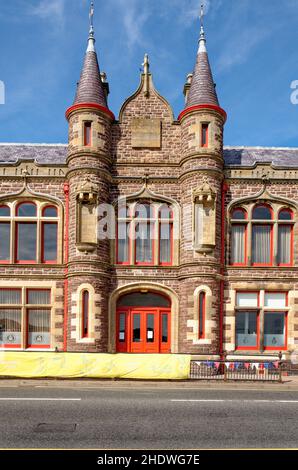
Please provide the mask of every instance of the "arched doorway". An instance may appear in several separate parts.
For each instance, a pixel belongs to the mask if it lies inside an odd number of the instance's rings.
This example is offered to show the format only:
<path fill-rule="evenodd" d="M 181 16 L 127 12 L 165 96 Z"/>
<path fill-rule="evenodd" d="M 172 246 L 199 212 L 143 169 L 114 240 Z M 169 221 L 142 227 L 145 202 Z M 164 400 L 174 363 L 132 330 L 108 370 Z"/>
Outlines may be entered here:
<path fill-rule="evenodd" d="M 116 322 L 116 344 L 117 352 L 140 353 L 170 353 L 171 337 L 171 301 L 166 296 L 153 292 L 133 292 L 120 297 L 117 303 Z"/>

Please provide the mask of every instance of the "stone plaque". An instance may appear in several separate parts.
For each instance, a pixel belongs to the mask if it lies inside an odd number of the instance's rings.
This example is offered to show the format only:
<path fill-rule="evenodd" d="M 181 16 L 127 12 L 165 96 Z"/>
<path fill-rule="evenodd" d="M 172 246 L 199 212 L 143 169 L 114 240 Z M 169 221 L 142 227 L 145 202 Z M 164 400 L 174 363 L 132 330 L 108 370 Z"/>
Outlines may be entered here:
<path fill-rule="evenodd" d="M 132 130 L 132 147 L 137 148 L 161 148 L 161 119 L 137 118 L 133 118 L 132 123 L 131 132 Z"/>

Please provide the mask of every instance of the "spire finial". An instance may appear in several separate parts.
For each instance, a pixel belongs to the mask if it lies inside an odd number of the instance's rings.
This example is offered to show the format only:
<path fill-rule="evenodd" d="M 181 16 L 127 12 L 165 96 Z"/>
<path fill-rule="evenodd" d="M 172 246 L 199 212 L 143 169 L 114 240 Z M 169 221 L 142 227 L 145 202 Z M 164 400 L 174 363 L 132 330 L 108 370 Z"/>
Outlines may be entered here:
<path fill-rule="evenodd" d="M 146 53 L 144 57 L 144 63 L 142 64 L 145 76 L 146 75 L 150 74 L 149 73 L 150 68 L 149 57 L 147 53 Z"/>
<path fill-rule="evenodd" d="M 203 22 L 204 16 L 204 4 L 201 4 L 200 15 L 200 30 L 199 47 L 199 51 L 197 52 L 207 52 L 206 49 L 206 42 L 204 28 L 204 20 Z"/>
<path fill-rule="evenodd" d="M 91 1 L 89 15 L 90 27 L 89 32 L 88 43 L 87 52 L 95 52 L 95 44 L 94 29 L 94 25 L 93 21 L 94 17 L 94 3 L 95 2 Z"/>

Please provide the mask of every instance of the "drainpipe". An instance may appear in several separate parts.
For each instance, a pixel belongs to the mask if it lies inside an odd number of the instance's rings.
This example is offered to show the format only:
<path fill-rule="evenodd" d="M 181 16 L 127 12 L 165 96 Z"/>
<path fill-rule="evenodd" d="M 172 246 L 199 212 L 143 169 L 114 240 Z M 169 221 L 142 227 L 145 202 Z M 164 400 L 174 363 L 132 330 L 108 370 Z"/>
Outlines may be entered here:
<path fill-rule="evenodd" d="M 65 353 L 67 350 L 67 341 L 68 319 L 68 269 L 69 247 L 69 183 L 64 183 L 65 205 L 65 219 L 64 242 L 64 250 L 65 255 L 64 260 L 65 265 L 64 274 L 65 277 L 64 282 L 64 333 L 63 340 L 64 346 L 63 348 Z"/>
<path fill-rule="evenodd" d="M 224 359 L 223 342 L 224 308 L 224 275 L 225 271 L 224 267 L 225 263 L 225 203 L 226 193 L 228 188 L 227 184 L 223 181 L 222 185 L 221 198 L 221 252 L 220 261 L 221 265 L 220 272 L 221 276 L 220 285 L 220 311 L 219 326 L 220 330 L 219 339 L 219 350 L 220 360 Z"/>

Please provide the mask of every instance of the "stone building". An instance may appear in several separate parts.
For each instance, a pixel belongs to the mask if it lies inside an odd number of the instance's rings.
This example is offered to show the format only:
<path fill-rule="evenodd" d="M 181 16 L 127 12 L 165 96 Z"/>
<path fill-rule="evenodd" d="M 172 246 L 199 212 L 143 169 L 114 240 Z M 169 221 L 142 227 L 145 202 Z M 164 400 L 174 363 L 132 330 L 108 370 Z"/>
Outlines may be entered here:
<path fill-rule="evenodd" d="M 188 75 L 184 90 L 185 106 L 176 120 L 169 104 L 155 89 L 146 54 L 138 90 L 124 102 L 117 120 L 108 105 L 109 86 L 98 65 L 93 27 L 91 27 L 83 68 L 73 104 L 66 112 L 69 128 L 69 145 L 0 144 L 0 348 L 8 350 L 26 351 L 51 350 L 85 352 L 172 353 L 188 353 L 201 358 L 217 358 L 227 350 L 229 357 L 275 357 L 280 350 L 288 359 L 298 340 L 298 296 L 297 292 L 298 238 L 297 216 L 298 200 L 298 148 L 232 148 L 222 146 L 226 112 L 220 107 L 207 54 L 205 35 L 202 27 L 194 72 Z"/>

